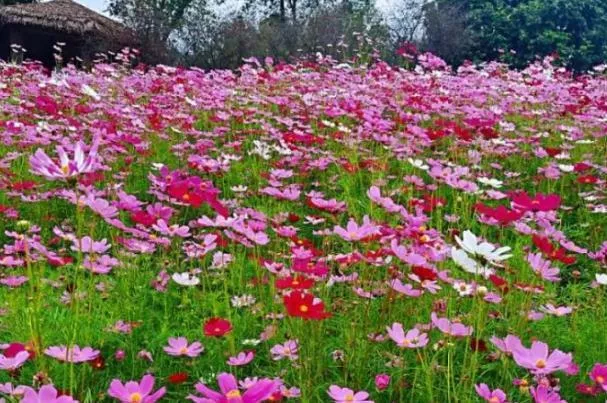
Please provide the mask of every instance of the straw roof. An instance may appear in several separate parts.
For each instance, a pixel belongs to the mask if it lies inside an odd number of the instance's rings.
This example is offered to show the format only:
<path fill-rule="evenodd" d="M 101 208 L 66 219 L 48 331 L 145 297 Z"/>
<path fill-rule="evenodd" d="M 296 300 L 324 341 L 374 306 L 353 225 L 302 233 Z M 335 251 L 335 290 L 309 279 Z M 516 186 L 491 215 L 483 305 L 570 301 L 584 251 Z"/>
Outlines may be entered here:
<path fill-rule="evenodd" d="M 22 4 L 0 7 L 0 26 L 10 24 L 28 26 L 39 29 L 57 31 L 87 37 L 103 38 L 126 46 L 135 42 L 134 35 L 121 24 L 71 0 L 53 0 L 48 2 Z"/>

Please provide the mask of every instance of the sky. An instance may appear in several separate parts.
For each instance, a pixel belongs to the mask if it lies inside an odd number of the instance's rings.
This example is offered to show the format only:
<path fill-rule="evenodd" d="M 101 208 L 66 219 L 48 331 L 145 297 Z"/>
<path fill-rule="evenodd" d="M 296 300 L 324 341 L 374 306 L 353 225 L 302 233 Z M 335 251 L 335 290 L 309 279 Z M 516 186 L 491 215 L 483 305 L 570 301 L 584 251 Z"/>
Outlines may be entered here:
<path fill-rule="evenodd" d="M 77 2 L 91 9 L 103 14 L 107 15 L 108 13 L 105 12 L 106 7 L 107 9 L 107 4 L 106 0 L 74 0 Z"/>

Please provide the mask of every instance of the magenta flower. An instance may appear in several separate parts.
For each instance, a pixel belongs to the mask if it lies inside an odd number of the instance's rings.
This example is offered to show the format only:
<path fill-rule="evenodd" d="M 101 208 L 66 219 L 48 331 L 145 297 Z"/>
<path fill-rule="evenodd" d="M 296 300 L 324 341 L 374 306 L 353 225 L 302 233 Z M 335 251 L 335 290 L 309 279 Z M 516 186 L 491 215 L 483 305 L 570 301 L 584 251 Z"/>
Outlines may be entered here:
<path fill-rule="evenodd" d="M 72 239 L 72 245 L 71 249 L 74 251 L 80 251 L 84 253 L 91 253 L 102 254 L 108 251 L 111 246 L 105 238 L 100 241 L 94 241 L 90 236 L 86 236 L 79 240 L 77 239 Z"/>
<path fill-rule="evenodd" d="M 473 331 L 473 327 L 464 325 L 460 323 L 450 321 L 446 318 L 438 318 L 436 313 L 432 312 L 431 316 L 431 320 L 434 327 L 439 329 L 442 333 L 456 337 L 463 337 L 470 336 Z"/>
<path fill-rule="evenodd" d="M 254 358 L 255 354 L 251 351 L 247 352 L 240 352 L 238 355 L 229 357 L 227 364 L 231 366 L 242 366 L 246 365 L 251 362 Z"/>
<path fill-rule="evenodd" d="M 7 357 L 1 354 L 0 355 L 0 370 L 14 371 L 19 368 L 29 359 L 30 353 L 26 351 L 20 351 L 13 357 Z"/>
<path fill-rule="evenodd" d="M 381 391 L 387 389 L 390 384 L 391 378 L 388 374 L 377 374 L 375 378 L 375 385 L 377 389 Z"/>
<path fill-rule="evenodd" d="M 98 357 L 100 353 L 99 350 L 94 350 L 93 348 L 89 347 L 80 348 L 77 344 L 68 349 L 64 344 L 59 346 L 52 346 L 48 348 L 44 352 L 45 354 L 58 360 L 61 361 L 76 363 L 91 361 Z"/>
<path fill-rule="evenodd" d="M 152 392 L 156 378 L 148 374 L 143 376 L 140 382 L 128 381 L 125 385 L 119 379 L 113 379 L 108 390 L 108 395 L 123 403 L 154 403 L 160 399 L 166 392 L 166 388 L 162 387 L 155 392 Z"/>
<path fill-rule="evenodd" d="M 534 399 L 535 403 L 568 403 L 564 400 L 562 400 L 558 392 L 543 385 L 540 385 L 535 388 L 531 386 L 530 391 L 531 395 Z"/>
<path fill-rule="evenodd" d="M 593 366 L 593 367 L 589 375 L 591 379 L 605 391 L 607 391 L 607 365 L 602 364 L 598 363 Z"/>
<path fill-rule="evenodd" d="M 163 348 L 165 352 L 169 355 L 174 356 L 181 356 L 196 357 L 200 355 L 204 350 L 203 346 L 200 342 L 196 341 L 189 345 L 187 339 L 184 337 L 180 337 L 176 338 L 169 338 L 168 342 L 169 346 Z"/>
<path fill-rule="evenodd" d="M 491 403 L 503 403 L 507 401 L 507 397 L 505 393 L 500 389 L 496 389 L 492 392 L 486 384 L 483 383 L 479 385 L 475 385 L 475 388 L 478 395 L 483 398 L 486 402 Z"/>
<path fill-rule="evenodd" d="M 220 390 L 220 392 L 215 391 L 200 383 L 195 384 L 196 389 L 203 397 L 202 398 L 194 395 L 189 395 L 187 398 L 197 403 L 258 403 L 267 399 L 280 387 L 280 383 L 270 379 L 264 378 L 251 383 L 243 393 L 240 390 L 236 379 L 233 375 L 226 373 L 222 373 L 218 375 L 217 380 Z"/>
<path fill-rule="evenodd" d="M 58 392 L 53 385 L 43 385 L 38 392 L 30 387 L 21 387 L 23 394 L 23 398 L 19 401 L 22 403 L 78 403 L 79 401 L 74 399 L 70 396 L 65 395 L 61 396 L 58 396 Z"/>
<path fill-rule="evenodd" d="M 539 341 L 534 341 L 529 349 L 522 346 L 513 350 L 513 358 L 518 365 L 529 370 L 537 375 L 544 375 L 561 370 L 565 370 L 572 364 L 572 357 L 571 353 L 564 353 L 558 349 L 549 354 L 549 348 L 547 344 Z"/>
<path fill-rule="evenodd" d="M 365 391 L 354 392 L 354 391 L 348 388 L 343 388 L 336 385 L 331 385 L 327 393 L 333 399 L 334 403 L 373 403 L 373 400 L 368 400 L 369 394 Z"/>
<path fill-rule="evenodd" d="M 422 333 L 416 328 L 407 331 L 407 333 L 404 332 L 403 327 L 400 323 L 393 323 L 392 327 L 387 327 L 388 335 L 400 348 L 419 348 L 423 347 L 428 344 L 429 340 L 426 333 Z"/>
<path fill-rule="evenodd" d="M 59 165 L 54 161 L 41 149 L 37 149 L 35 153 L 29 159 L 31 170 L 34 174 L 40 175 L 52 180 L 57 179 L 65 180 L 76 176 L 83 173 L 93 172 L 99 163 L 97 153 L 98 145 L 98 141 L 94 141 L 87 156 L 84 151 L 84 144 L 79 141 L 74 148 L 74 155 L 72 159 L 69 158 L 63 147 L 57 145 L 56 149 L 59 159 Z"/>

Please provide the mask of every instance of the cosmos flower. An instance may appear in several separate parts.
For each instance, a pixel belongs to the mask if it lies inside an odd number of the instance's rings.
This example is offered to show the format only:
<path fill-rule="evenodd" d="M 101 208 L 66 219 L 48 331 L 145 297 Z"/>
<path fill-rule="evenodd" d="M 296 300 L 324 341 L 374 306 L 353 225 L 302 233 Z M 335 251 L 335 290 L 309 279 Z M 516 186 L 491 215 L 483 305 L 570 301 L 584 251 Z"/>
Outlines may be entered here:
<path fill-rule="evenodd" d="M 298 357 L 298 342 L 295 340 L 288 340 L 282 344 L 277 344 L 271 348 L 270 352 L 273 360 L 277 361 L 286 358 L 292 361 L 296 360 Z"/>
<path fill-rule="evenodd" d="M 166 392 L 166 388 L 163 387 L 154 392 L 153 391 L 155 379 L 152 375 L 147 374 L 142 377 L 141 382 L 129 381 L 124 384 L 119 379 L 113 379 L 107 392 L 107 394 L 122 403 L 154 403 L 160 400 Z"/>
<path fill-rule="evenodd" d="M 546 375 L 561 370 L 566 370 L 571 364 L 573 360 L 571 353 L 564 353 L 558 349 L 549 354 L 549 349 L 547 344 L 539 341 L 534 341 L 529 349 L 522 346 L 513 351 L 513 358 L 518 365 L 529 370 L 537 375 Z"/>
<path fill-rule="evenodd" d="M 216 317 L 210 319 L 206 321 L 203 327 L 204 334 L 207 336 L 219 337 L 223 336 L 231 331 L 232 327 L 231 323 L 227 320 L 220 318 Z"/>
<path fill-rule="evenodd" d="M 418 348 L 423 347 L 428 344 L 429 340 L 426 333 L 422 333 L 416 328 L 409 330 L 405 333 L 402 324 L 398 323 L 393 323 L 391 327 L 387 327 L 388 335 L 400 348 Z"/>
<path fill-rule="evenodd" d="M 568 403 L 564 400 L 562 400 L 559 394 L 556 390 L 550 388 L 544 385 L 539 385 L 536 387 L 531 387 L 529 390 L 531 395 L 536 403 Z"/>
<path fill-rule="evenodd" d="M 353 219 L 350 219 L 345 229 L 338 225 L 333 228 L 334 233 L 342 238 L 347 241 L 359 241 L 364 239 L 379 234 L 379 227 L 372 223 L 368 216 L 364 215 L 362 225 L 358 225 Z"/>
<path fill-rule="evenodd" d="M 45 177 L 51 180 L 57 179 L 64 180 L 75 177 L 80 174 L 93 172 L 99 163 L 99 158 L 97 152 L 99 141 L 94 141 L 87 155 L 84 151 L 85 146 L 83 142 L 79 141 L 75 145 L 73 158 L 70 159 L 63 147 L 57 145 L 56 149 L 59 159 L 59 165 L 54 161 L 41 149 L 37 149 L 35 153 L 30 157 L 29 161 L 32 173 Z"/>
<path fill-rule="evenodd" d="M 332 398 L 334 403 L 373 403 L 373 400 L 368 400 L 369 394 L 365 391 L 354 392 L 354 391 L 348 388 L 343 388 L 336 385 L 331 385 L 327 393 Z"/>
<path fill-rule="evenodd" d="M 231 356 L 227 361 L 227 364 L 231 366 L 242 366 L 246 365 L 251 362 L 254 358 L 255 354 L 251 351 L 247 351 L 249 352 L 241 352 L 235 356 Z"/>
<path fill-rule="evenodd" d="M 264 378 L 251 382 L 243 393 L 239 388 L 237 381 L 232 374 L 222 373 L 217 376 L 217 381 L 220 391 L 218 392 L 209 388 L 200 382 L 195 385 L 196 391 L 203 396 L 202 398 L 194 395 L 188 395 L 188 399 L 196 403 L 259 403 L 269 398 L 280 385 L 276 381 Z"/>
<path fill-rule="evenodd" d="M 196 276 L 189 272 L 183 272 L 181 273 L 173 273 L 171 277 L 177 284 L 190 287 L 200 284 L 200 278 Z"/>
<path fill-rule="evenodd" d="M 432 312 L 431 317 L 432 324 L 434 327 L 439 329 L 442 333 L 456 337 L 463 337 L 470 336 L 473 331 L 473 327 L 469 327 L 457 322 L 452 322 L 445 318 L 439 318 L 436 313 Z"/>
<path fill-rule="evenodd" d="M 4 355 L 0 354 L 0 370 L 14 371 L 21 367 L 30 357 L 30 353 L 26 351 L 20 351 L 13 357 L 8 357 Z"/>
<path fill-rule="evenodd" d="M 23 398 L 19 401 L 22 403 L 78 403 L 79 401 L 74 399 L 70 396 L 66 395 L 60 395 L 56 388 L 52 385 L 44 385 L 37 391 L 30 387 L 25 386 L 21 388 L 20 393 L 23 393 Z"/>
<path fill-rule="evenodd" d="M 475 385 L 475 389 L 478 395 L 482 398 L 488 403 L 504 403 L 507 401 L 507 397 L 505 393 L 500 389 L 496 389 L 492 391 L 489 388 L 486 384 L 483 383 L 479 385 Z"/>
<path fill-rule="evenodd" d="M 325 319 L 331 316 L 331 314 L 325 311 L 324 303 L 309 293 L 294 291 L 283 297 L 283 302 L 289 315 L 289 316 L 300 317 L 304 319 L 319 320 Z"/>
<path fill-rule="evenodd" d="M 191 344 L 190 345 L 185 337 L 180 337 L 176 338 L 169 338 L 168 341 L 169 346 L 164 347 L 163 349 L 168 355 L 175 356 L 185 356 L 193 358 L 199 356 L 204 350 L 204 348 L 200 342 L 196 341 Z"/>
<path fill-rule="evenodd" d="M 58 360 L 61 361 L 76 363 L 80 363 L 93 360 L 99 356 L 100 352 L 90 347 L 86 347 L 80 348 L 77 344 L 69 348 L 64 345 L 59 346 L 52 346 L 48 348 L 44 351 L 45 354 Z"/>

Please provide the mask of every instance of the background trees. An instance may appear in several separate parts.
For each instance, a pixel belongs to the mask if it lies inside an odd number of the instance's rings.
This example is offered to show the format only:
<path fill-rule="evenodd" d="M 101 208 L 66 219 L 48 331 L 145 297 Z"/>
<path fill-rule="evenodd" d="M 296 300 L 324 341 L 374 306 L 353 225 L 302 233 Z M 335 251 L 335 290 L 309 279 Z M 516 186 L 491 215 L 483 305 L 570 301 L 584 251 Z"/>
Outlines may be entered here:
<path fill-rule="evenodd" d="M 557 61 L 579 71 L 586 70 L 607 59 L 607 0 L 376 0 L 392 2 L 379 13 L 374 0 L 110 0 L 109 11 L 135 30 L 141 37 L 144 46 L 143 53 L 156 60 L 195 65 L 207 68 L 233 68 L 241 64 L 243 58 L 254 56 L 286 60 L 319 51 L 339 59 L 351 56 L 363 48 L 389 61 L 400 62 L 400 57 L 394 53 L 406 43 L 414 44 L 420 50 L 433 52 L 451 64 L 457 65 L 468 59 L 476 62 L 499 59 L 519 67 L 548 54 L 558 55 Z"/>

